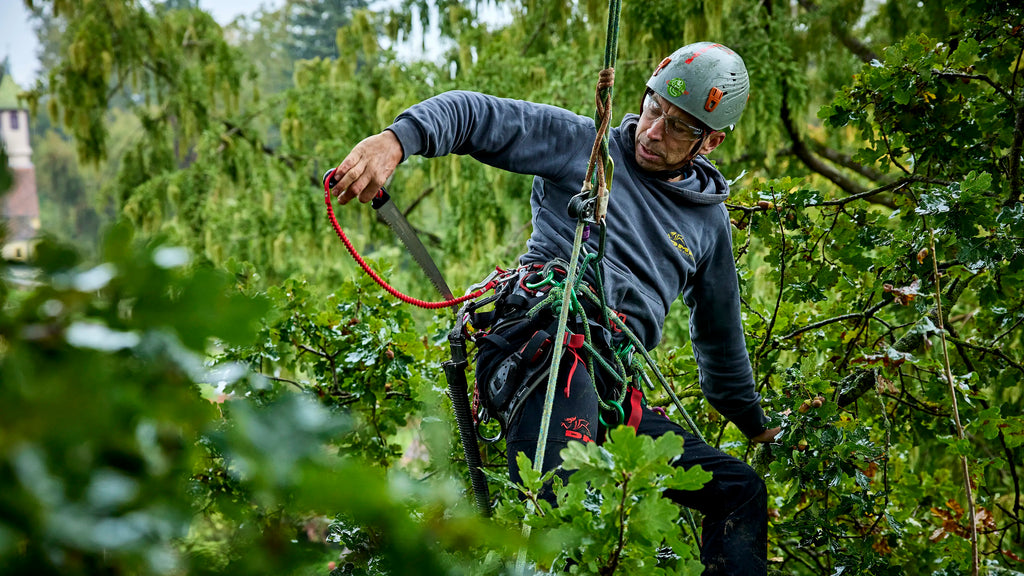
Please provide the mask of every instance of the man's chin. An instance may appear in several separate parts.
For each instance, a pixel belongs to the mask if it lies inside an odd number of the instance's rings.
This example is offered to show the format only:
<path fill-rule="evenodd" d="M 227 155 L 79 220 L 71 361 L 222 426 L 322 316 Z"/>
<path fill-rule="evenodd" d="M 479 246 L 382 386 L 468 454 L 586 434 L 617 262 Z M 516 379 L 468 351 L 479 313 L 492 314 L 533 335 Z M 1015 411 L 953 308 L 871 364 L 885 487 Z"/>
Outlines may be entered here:
<path fill-rule="evenodd" d="M 639 144 L 636 149 L 635 158 L 636 162 L 643 170 L 656 172 L 664 169 L 664 163 L 662 159 L 653 155 L 649 157 L 641 151 Z"/>

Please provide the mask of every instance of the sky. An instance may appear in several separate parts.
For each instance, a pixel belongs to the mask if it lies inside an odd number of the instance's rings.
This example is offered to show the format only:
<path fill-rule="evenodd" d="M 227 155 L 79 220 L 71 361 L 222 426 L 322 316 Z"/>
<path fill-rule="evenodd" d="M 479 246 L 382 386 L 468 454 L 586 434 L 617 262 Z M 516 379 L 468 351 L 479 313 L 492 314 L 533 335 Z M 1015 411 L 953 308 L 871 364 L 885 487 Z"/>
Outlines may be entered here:
<path fill-rule="evenodd" d="M 0 61 L 7 55 L 11 66 L 10 72 L 15 81 L 23 88 L 28 88 L 34 81 L 39 71 L 39 65 L 37 56 L 38 44 L 35 34 L 29 23 L 29 13 L 25 6 L 24 0 L 0 0 Z M 225 25 L 238 15 L 255 13 L 261 6 L 273 8 L 283 5 L 283 0 L 200 0 L 200 6 L 212 14 L 216 20 Z"/>

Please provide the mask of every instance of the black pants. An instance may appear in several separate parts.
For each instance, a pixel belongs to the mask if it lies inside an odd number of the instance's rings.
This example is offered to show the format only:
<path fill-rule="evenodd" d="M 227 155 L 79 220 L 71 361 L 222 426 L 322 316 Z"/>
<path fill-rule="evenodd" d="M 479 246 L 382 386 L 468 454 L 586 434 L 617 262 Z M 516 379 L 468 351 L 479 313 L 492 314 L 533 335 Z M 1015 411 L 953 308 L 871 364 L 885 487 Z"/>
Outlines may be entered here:
<path fill-rule="evenodd" d="M 765 575 L 767 571 L 767 492 L 764 482 L 756 472 L 745 463 L 710 446 L 659 413 L 635 403 L 625 402 L 626 421 L 636 425 L 637 434 L 658 437 L 670 431 L 684 438 L 684 453 L 673 465 L 687 469 L 696 465 L 712 473 L 712 479 L 697 491 L 667 490 L 665 495 L 680 505 L 697 510 L 703 514 L 701 559 L 705 567 L 704 575 Z M 561 464 L 560 451 L 571 441 L 599 441 L 605 434 L 599 427 L 597 394 L 588 373 L 574 354 L 564 354 L 555 393 L 543 466 L 544 472 Z M 514 481 L 520 481 L 515 455 L 522 451 L 533 459 L 538 438 L 547 385 L 541 385 L 530 395 L 518 416 L 509 426 L 507 443 L 509 474 Z M 565 471 L 558 474 L 565 479 L 569 473 Z"/>

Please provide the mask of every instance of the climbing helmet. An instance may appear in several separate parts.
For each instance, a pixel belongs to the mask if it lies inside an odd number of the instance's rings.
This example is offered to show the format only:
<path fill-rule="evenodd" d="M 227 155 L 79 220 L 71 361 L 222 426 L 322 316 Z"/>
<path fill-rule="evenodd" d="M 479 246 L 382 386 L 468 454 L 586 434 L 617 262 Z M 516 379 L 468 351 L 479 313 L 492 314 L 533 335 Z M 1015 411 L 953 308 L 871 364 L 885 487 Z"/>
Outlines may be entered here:
<path fill-rule="evenodd" d="M 722 130 L 734 126 L 741 116 L 749 96 L 749 77 L 743 61 L 738 54 L 722 44 L 707 42 L 698 42 L 680 48 L 662 61 L 646 83 L 648 88 L 714 130 Z"/>

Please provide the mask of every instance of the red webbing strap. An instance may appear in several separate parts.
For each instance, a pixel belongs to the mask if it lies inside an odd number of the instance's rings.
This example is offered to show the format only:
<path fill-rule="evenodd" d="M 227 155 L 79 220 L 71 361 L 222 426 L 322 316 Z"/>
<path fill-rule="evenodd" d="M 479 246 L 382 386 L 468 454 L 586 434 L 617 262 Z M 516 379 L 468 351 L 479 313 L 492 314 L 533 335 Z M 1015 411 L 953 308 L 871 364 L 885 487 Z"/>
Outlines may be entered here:
<path fill-rule="evenodd" d="M 565 343 L 574 357 L 574 361 L 567 376 L 565 388 L 565 394 L 566 398 L 570 398 L 570 386 L 577 366 L 584 362 L 577 350 L 585 344 L 585 334 L 577 334 L 567 333 L 565 339 Z"/>
<path fill-rule="evenodd" d="M 642 417 L 642 393 L 638 388 L 630 387 L 629 391 L 630 415 L 626 424 L 637 431 Z"/>
<path fill-rule="evenodd" d="M 390 294 L 402 301 L 426 309 L 437 309 L 455 306 L 465 301 L 475 299 L 493 288 L 497 284 L 493 280 L 482 288 L 478 290 L 460 297 L 449 300 L 430 302 L 417 299 L 399 292 L 385 281 L 366 263 L 346 236 L 339 224 L 334 214 L 328 177 L 324 179 L 325 201 L 329 220 L 338 236 L 343 242 L 350 254 L 355 260 L 370 277 Z"/>

